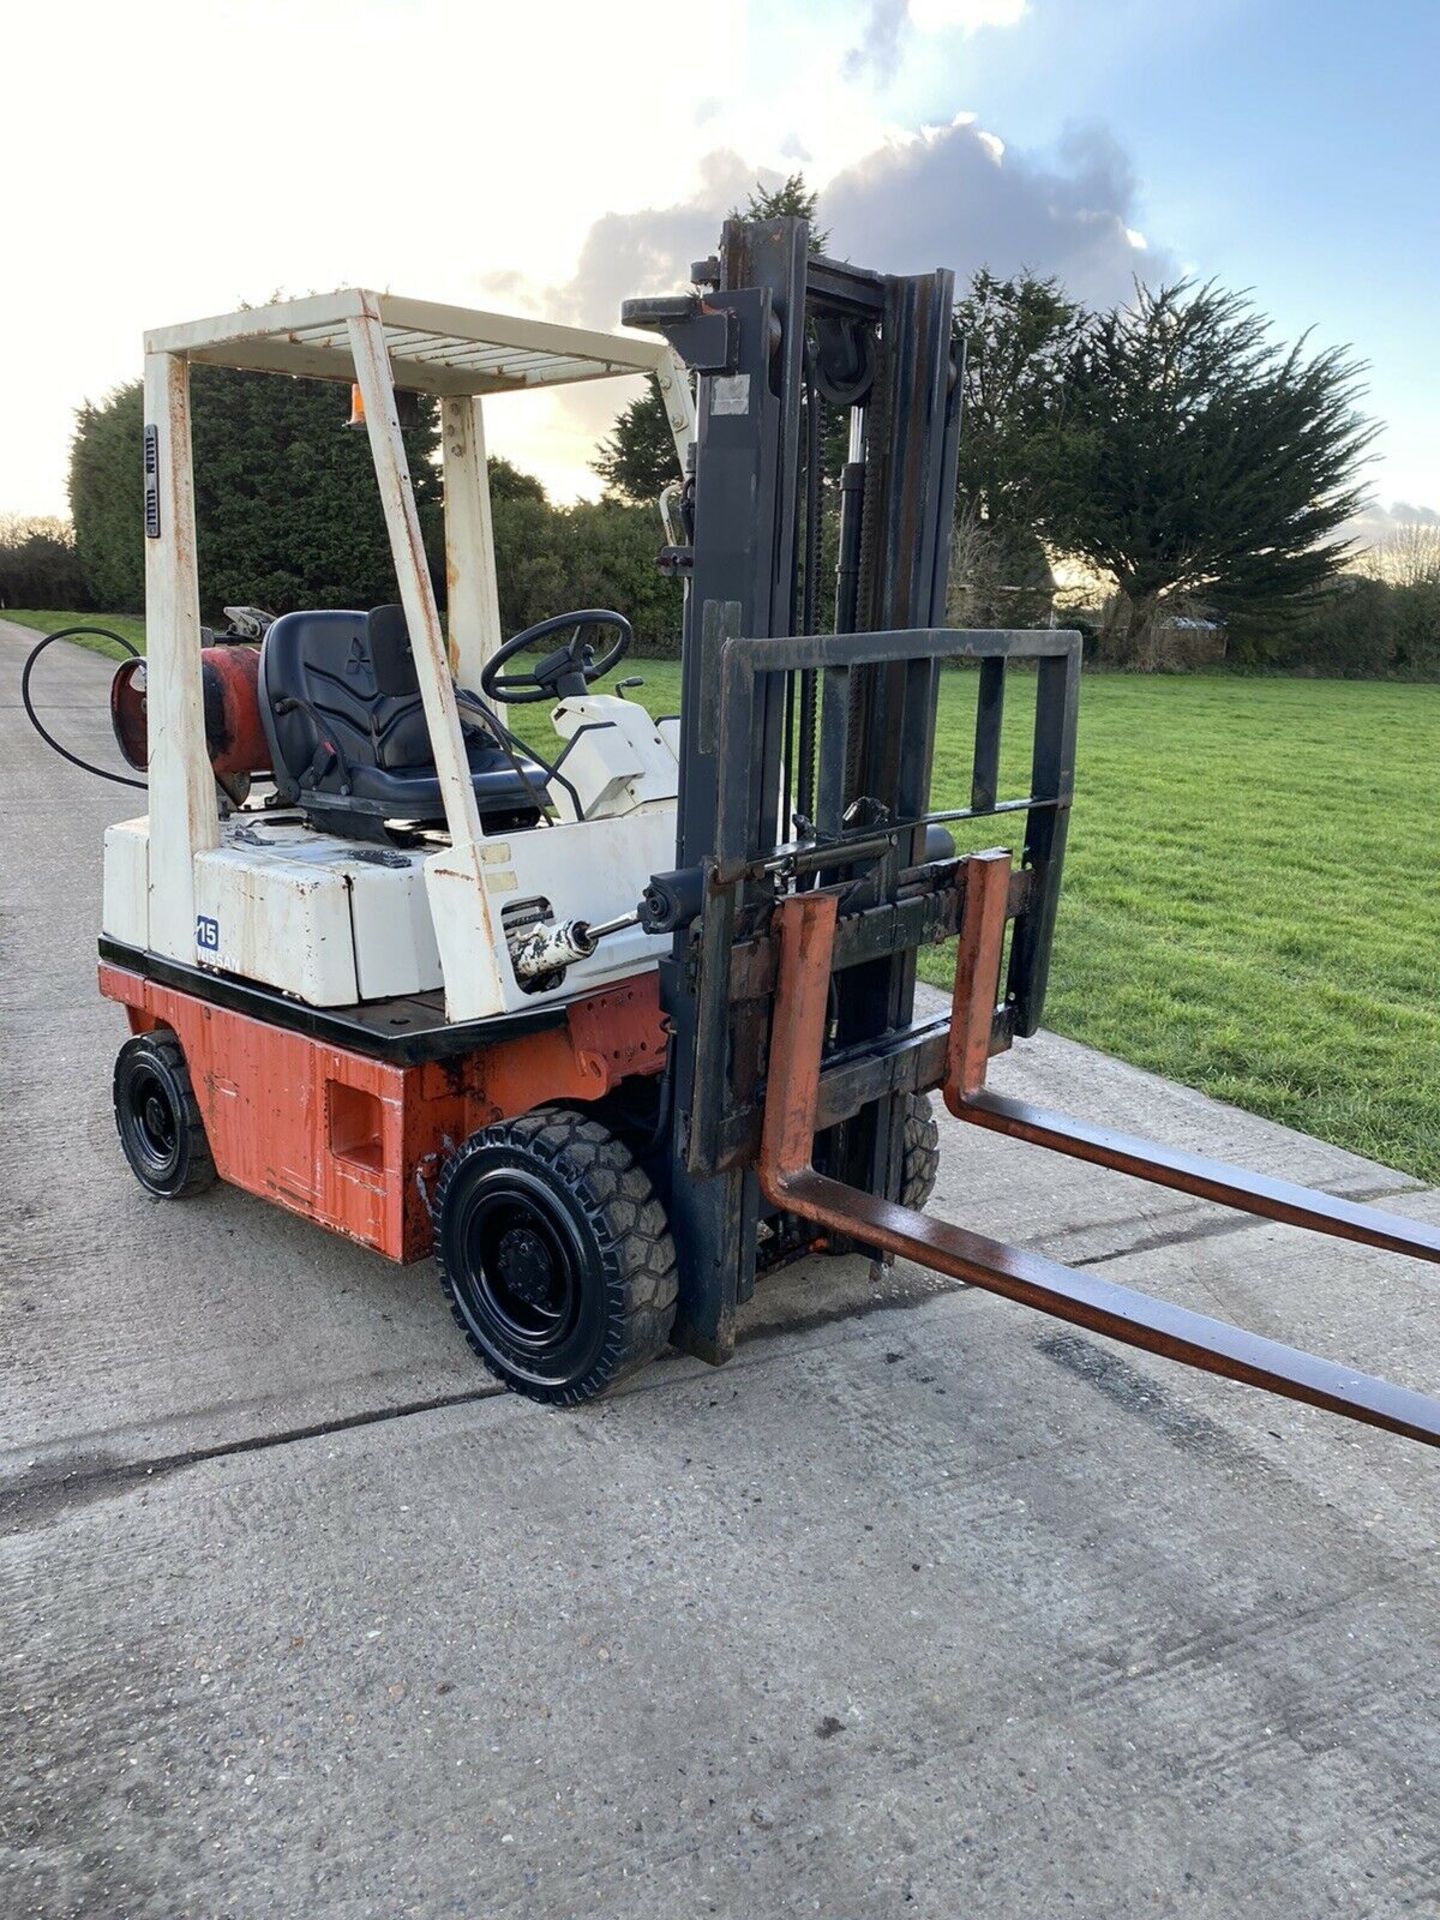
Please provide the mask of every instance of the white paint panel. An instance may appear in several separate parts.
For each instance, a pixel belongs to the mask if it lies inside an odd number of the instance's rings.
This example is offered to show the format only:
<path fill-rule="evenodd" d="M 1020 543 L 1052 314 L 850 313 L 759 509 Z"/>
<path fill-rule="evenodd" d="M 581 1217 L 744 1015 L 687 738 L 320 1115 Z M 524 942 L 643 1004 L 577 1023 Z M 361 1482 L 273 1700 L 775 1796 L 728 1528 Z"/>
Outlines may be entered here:
<path fill-rule="evenodd" d="M 551 716 L 556 732 L 570 745 L 559 771 L 576 788 L 586 820 L 624 815 L 643 805 L 675 801 L 678 790 L 678 764 L 673 749 L 643 706 L 618 696 L 586 694 L 561 701 Z M 552 782 L 552 798 L 559 802 L 565 789 Z"/>
<path fill-rule="evenodd" d="M 546 899 L 554 919 L 608 919 L 633 909 L 652 873 L 674 865 L 675 810 L 669 803 L 639 808 L 622 817 L 534 829 L 482 842 L 479 849 L 425 853 L 364 848 L 293 821 L 238 814 L 223 824 L 223 846 L 199 855 L 194 866 L 198 938 L 181 958 L 270 986 L 320 1007 L 436 990 L 444 983 L 449 1020 L 477 1019 L 546 1001 L 570 999 L 655 965 L 670 941 L 629 928 L 603 941 L 595 956 L 572 965 L 562 986 L 537 995 L 525 992 L 513 973 L 507 948 L 486 945 L 491 916 L 501 942 L 501 912 L 509 901 Z M 149 822 L 139 818 L 106 832 L 104 931 L 143 950 L 149 945 L 145 916 Z M 442 974 L 441 955 L 448 941 L 450 965 Z"/>
<path fill-rule="evenodd" d="M 425 889 L 423 852 L 365 848 L 343 838 L 314 832 L 296 821 L 239 814 L 225 823 L 223 847 L 196 862 L 198 914 L 214 922 L 213 947 L 196 942 L 193 959 L 277 988 L 315 1005 L 335 1005 L 435 990 L 441 985 L 440 963 Z"/>
<path fill-rule="evenodd" d="M 493 915 L 486 894 L 481 849 L 473 843 L 436 852 L 425 864 L 425 884 L 443 976 L 447 1020 L 452 1023 L 485 1017 L 503 1008 L 505 988 L 498 949 L 500 942 L 498 914 Z"/>
<path fill-rule="evenodd" d="M 279 988 L 317 1007 L 352 1004 L 358 997 L 348 883 L 344 874 L 319 863 L 259 857 L 251 847 L 225 847 L 202 854 L 195 863 L 196 938 L 187 960 Z"/>
<path fill-rule="evenodd" d="M 619 372 L 654 371 L 671 350 L 662 339 L 609 333 L 523 317 L 453 307 L 387 294 L 369 295 L 386 326 L 412 330 L 556 357 L 596 363 L 597 368 Z"/>
<path fill-rule="evenodd" d="M 418 859 L 401 870 L 351 862 L 348 869 L 351 883 L 350 904 L 359 999 L 368 1000 L 438 990 L 442 984 L 442 970 L 425 883 L 423 861 Z"/>
<path fill-rule="evenodd" d="M 148 883 L 149 863 L 149 823 L 146 817 L 112 825 L 104 833 L 102 931 L 111 938 L 143 950 L 149 947 Z"/>
<path fill-rule="evenodd" d="M 633 812 L 621 818 L 573 823 L 506 836 L 509 861 L 486 860 L 485 883 L 491 889 L 497 926 L 505 900 L 548 899 L 555 921 L 578 917 L 598 921 L 633 911 L 651 875 L 674 866 L 676 817 L 673 805 Z M 671 945 L 669 936 L 651 936 L 634 927 L 602 941 L 594 956 L 570 966 L 562 986 L 537 994 L 524 992 L 514 974 L 507 949 L 502 948 L 496 986 L 488 988 L 476 972 L 466 972 L 467 951 L 457 931 L 447 931 L 445 916 L 452 913 L 459 928 L 466 905 L 465 874 L 447 875 L 448 854 L 440 854 L 427 865 L 427 884 L 445 966 L 448 1019 L 474 1019 L 538 1004 L 572 999 L 654 966 Z M 446 948 L 447 936 L 455 942 L 454 959 Z"/>

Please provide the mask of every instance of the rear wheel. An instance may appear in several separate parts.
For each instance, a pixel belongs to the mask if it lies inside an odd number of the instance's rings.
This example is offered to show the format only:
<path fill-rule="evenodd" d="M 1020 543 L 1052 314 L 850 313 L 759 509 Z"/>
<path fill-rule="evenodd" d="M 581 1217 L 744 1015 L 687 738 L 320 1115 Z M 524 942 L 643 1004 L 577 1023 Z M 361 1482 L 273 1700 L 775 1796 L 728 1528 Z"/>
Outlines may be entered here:
<path fill-rule="evenodd" d="M 665 1213 L 629 1147 L 603 1123 L 581 1109 L 552 1105 L 476 1133 L 456 1153 L 442 1173 L 434 1196 L 435 1252 L 441 1280 L 457 1322 L 483 1363 L 511 1389 L 541 1402 L 569 1405 L 594 1397 L 665 1347 L 674 1318 L 677 1283 L 676 1256 Z"/>
<path fill-rule="evenodd" d="M 140 1183 L 155 1196 L 172 1200 L 192 1197 L 215 1183 L 216 1171 L 180 1044 L 173 1034 L 158 1032 L 135 1035 L 121 1048 L 116 1061 L 113 1086 L 116 1125 L 127 1160 Z"/>

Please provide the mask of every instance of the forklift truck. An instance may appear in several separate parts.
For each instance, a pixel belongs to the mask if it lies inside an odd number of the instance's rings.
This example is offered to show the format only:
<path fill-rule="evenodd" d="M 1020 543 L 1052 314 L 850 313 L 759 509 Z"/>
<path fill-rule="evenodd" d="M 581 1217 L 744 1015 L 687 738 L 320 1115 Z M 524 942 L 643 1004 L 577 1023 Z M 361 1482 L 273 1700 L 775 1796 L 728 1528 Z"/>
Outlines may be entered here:
<path fill-rule="evenodd" d="M 121 668 L 114 696 L 117 738 L 150 778 L 151 814 L 107 834 L 100 989 L 125 1006 L 131 1030 L 114 1073 L 117 1126 L 132 1168 L 151 1193 L 185 1198 L 219 1175 L 403 1262 L 433 1250 L 454 1316 L 482 1361 L 510 1388 L 551 1404 L 588 1400 L 670 1343 L 718 1364 L 733 1352 L 737 1312 L 764 1273 L 817 1251 L 908 1258 L 1116 1339 L 1437 1445 L 1440 1404 L 927 1215 L 938 1153 L 930 1090 L 961 1120 L 1257 1213 L 1437 1261 L 1436 1229 L 999 1098 L 984 1088 L 988 1060 L 1040 1025 L 1073 785 L 1081 641 L 1069 631 L 961 632 L 944 626 L 962 378 L 949 272 L 898 277 L 811 255 L 804 220 L 732 221 L 684 294 L 625 303 L 629 336 L 591 334 L 354 291 L 161 331 L 146 338 L 147 661 Z M 678 450 L 660 566 L 685 582 L 681 716 L 668 723 L 593 685 L 625 656 L 629 626 L 608 608 L 564 613 L 500 644 L 480 403 L 496 393 L 636 371 L 658 377 Z M 263 633 L 201 644 L 187 406 L 191 360 L 357 384 L 400 584 L 398 607 L 286 613 Z M 446 638 L 424 558 L 396 404 L 410 390 L 441 399 L 449 593 Z M 957 660 L 973 669 L 977 694 L 969 805 L 930 807 L 939 672 Z M 999 754 L 1007 686 L 1034 685 L 1033 739 L 1025 791 L 1005 791 Z M 915 1018 L 917 950 L 956 939 L 953 1005 L 941 1018 Z M 558 751 L 523 746 L 504 719 L 515 701 L 547 703 Z M 956 854 L 955 832 L 989 820 L 1014 828 L 1014 847 Z M 830 412 L 848 420 L 848 456 L 838 476 L 823 471 Z"/>

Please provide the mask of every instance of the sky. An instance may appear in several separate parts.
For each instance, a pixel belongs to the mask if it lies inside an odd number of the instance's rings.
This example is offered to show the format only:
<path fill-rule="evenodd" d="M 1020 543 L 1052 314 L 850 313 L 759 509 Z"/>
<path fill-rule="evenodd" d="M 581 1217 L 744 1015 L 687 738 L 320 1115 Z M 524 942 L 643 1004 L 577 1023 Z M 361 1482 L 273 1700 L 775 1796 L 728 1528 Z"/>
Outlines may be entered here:
<path fill-rule="evenodd" d="M 1284 336 L 1350 344 L 1370 368 L 1368 409 L 1384 424 L 1367 478 L 1376 504 L 1365 529 L 1440 514 L 1440 112 L 1440 3 L 1426 0 L 1007 0 L 730 0 L 699 15 L 638 0 L 549 0 L 542 10 L 454 0 L 55 0 L 22 9 L 2 31 L 7 73 L 0 153 L 9 192 L 0 241 L 0 513 L 62 513 L 74 409 L 139 376 L 142 331 L 282 295 L 355 285 L 610 328 L 626 295 L 682 287 L 689 262 L 712 249 L 720 218 L 756 182 L 804 170 L 837 254 L 888 271 L 1037 269 L 1094 304 L 1124 299 L 1134 282 L 1193 275 L 1248 289 Z M 598 490 L 587 461 L 627 391 L 611 386 L 487 402 L 488 439 L 565 499 Z"/>

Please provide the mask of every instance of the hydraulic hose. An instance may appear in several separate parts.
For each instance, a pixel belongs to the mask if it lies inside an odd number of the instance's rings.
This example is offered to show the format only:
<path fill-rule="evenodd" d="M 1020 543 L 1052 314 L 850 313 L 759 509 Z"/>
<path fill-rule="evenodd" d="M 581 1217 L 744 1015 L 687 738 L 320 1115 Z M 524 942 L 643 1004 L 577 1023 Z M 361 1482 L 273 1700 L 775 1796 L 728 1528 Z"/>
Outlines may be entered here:
<path fill-rule="evenodd" d="M 30 684 L 33 668 L 40 655 L 54 642 L 84 634 L 100 636 L 117 644 L 132 658 L 138 657 L 141 650 L 113 631 L 82 623 L 44 635 L 27 656 L 21 677 L 21 698 L 26 717 L 45 743 L 67 762 L 102 779 L 145 791 L 149 784 L 144 780 L 122 775 L 95 765 L 72 752 L 56 740 L 39 719 L 30 695 Z"/>

